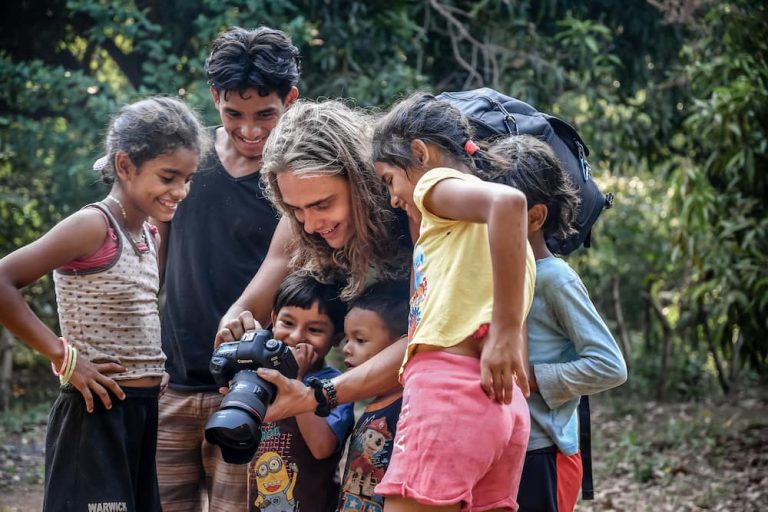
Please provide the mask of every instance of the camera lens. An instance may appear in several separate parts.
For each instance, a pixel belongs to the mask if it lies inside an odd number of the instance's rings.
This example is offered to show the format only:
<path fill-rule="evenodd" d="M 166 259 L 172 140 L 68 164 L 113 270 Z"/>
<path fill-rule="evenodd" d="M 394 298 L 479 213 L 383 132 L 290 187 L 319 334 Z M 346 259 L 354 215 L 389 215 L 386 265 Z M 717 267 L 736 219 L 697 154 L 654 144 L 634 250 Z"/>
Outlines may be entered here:
<path fill-rule="evenodd" d="M 249 462 L 257 450 L 261 438 L 260 429 L 267 408 L 267 404 L 271 402 L 275 392 L 274 386 L 260 378 L 253 370 L 243 370 L 236 373 L 231 382 L 229 393 L 224 397 L 218 411 L 211 415 L 206 425 L 205 432 L 206 439 L 210 442 L 220 446 L 224 460 L 229 463 L 240 464 Z"/>
<path fill-rule="evenodd" d="M 229 386 L 229 392 L 223 399 L 218 410 L 211 415 L 206 425 L 205 436 L 208 441 L 220 446 L 223 458 L 226 462 L 240 464 L 249 462 L 257 451 L 261 436 L 260 429 L 268 406 L 274 399 L 276 392 L 275 386 L 259 377 L 255 370 L 262 367 L 277 370 L 286 378 L 296 378 L 298 374 L 298 365 L 288 347 L 272 337 L 272 333 L 267 330 L 253 330 L 245 333 L 240 341 L 221 344 L 216 350 L 209 365 L 214 380 L 219 387 Z"/>

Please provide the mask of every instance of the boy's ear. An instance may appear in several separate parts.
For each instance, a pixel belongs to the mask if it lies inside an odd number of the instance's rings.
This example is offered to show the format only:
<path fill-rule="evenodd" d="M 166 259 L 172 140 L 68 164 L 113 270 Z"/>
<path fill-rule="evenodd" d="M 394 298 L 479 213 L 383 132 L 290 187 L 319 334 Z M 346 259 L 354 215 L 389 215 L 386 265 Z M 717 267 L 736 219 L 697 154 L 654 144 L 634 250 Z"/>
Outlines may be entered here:
<path fill-rule="evenodd" d="M 299 95 L 299 91 L 297 87 L 296 86 L 292 86 L 292 87 L 285 99 L 284 104 L 284 105 L 287 109 L 289 107 L 298 99 Z"/>
<path fill-rule="evenodd" d="M 210 87 L 209 89 L 213 99 L 215 105 L 218 109 L 220 98 L 219 92 L 213 87 Z"/>
<path fill-rule="evenodd" d="M 548 213 L 548 209 L 546 205 L 540 203 L 533 206 L 528 210 L 528 231 L 531 232 L 537 231 L 541 229 L 546 221 Z"/>
<path fill-rule="evenodd" d="M 271 313 L 270 318 L 272 326 L 272 330 L 274 330 L 274 328 L 276 321 L 277 316 L 274 310 Z"/>

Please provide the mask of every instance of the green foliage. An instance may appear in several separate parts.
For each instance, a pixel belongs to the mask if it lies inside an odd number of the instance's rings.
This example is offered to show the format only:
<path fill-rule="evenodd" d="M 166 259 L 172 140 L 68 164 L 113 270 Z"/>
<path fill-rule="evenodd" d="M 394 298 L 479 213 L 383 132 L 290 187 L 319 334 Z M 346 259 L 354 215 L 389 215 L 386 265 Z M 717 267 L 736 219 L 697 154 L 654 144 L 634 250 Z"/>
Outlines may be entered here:
<path fill-rule="evenodd" d="M 768 241 L 766 135 L 768 70 L 765 39 L 766 9 L 756 2 L 690 3 L 665 11 L 666 2 L 548 1 L 466 0 L 391 1 L 311 0 L 152 1 L 144 0 L 51 0 L 41 10 L 31 2 L 16 3 L 6 14 L 0 32 L 0 256 L 34 240 L 65 216 L 104 193 L 89 167 L 101 153 L 101 139 L 110 116 L 120 105 L 147 94 L 180 94 L 213 124 L 218 120 L 205 83 L 204 62 L 211 41 L 226 27 L 268 25 L 287 31 L 301 51 L 303 71 L 301 94 L 306 97 L 351 97 L 361 106 L 383 107 L 416 89 L 444 91 L 489 85 L 572 122 L 592 149 L 590 160 L 600 187 L 617 195 L 614 209 L 605 213 L 596 227 L 593 248 L 580 251 L 571 258 L 617 337 L 624 332 L 633 365 L 631 387 L 648 393 L 654 389 L 693 398 L 719 380 L 726 389 L 744 368 L 764 374 L 767 369 L 768 278 L 765 274 Z M 24 290 L 35 311 L 55 326 L 55 304 L 49 279 Z"/>
<path fill-rule="evenodd" d="M 766 120 L 768 116 L 768 42 L 754 34 L 765 33 L 768 23 L 765 7 L 742 1 L 715 7 L 703 21 L 705 38 L 684 50 L 693 63 L 687 67 L 693 99 L 689 114 L 682 128 L 686 138 L 685 153 L 677 159 L 677 168 L 671 181 L 675 188 L 675 202 L 681 206 L 680 225 L 674 236 L 678 257 L 689 265 L 690 286 L 683 293 L 689 301 L 701 304 L 714 342 L 725 358 L 744 357 L 750 367 L 762 373 L 767 372 L 768 348 L 764 342 L 768 319 L 768 280 L 764 271 L 768 266 L 768 177 L 765 172 L 768 167 L 768 146 Z"/>

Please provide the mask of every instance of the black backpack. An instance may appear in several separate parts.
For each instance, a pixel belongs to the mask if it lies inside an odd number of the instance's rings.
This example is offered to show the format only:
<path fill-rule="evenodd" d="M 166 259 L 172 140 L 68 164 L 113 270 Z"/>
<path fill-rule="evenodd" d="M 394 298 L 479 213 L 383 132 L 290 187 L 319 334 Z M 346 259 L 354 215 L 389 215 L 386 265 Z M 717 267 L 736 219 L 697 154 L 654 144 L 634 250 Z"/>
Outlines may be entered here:
<path fill-rule="evenodd" d="M 586 158 L 589 153 L 587 146 L 572 126 L 557 117 L 539 112 L 530 105 L 517 99 L 504 95 L 490 88 L 482 88 L 473 90 L 458 92 L 446 92 L 439 94 L 437 98 L 451 103 L 464 113 L 474 126 L 477 138 L 481 140 L 508 134 L 527 134 L 536 136 L 550 145 L 578 188 L 581 201 L 581 207 L 574 226 L 579 232 L 565 239 L 550 237 L 546 241 L 550 250 L 556 254 L 565 255 L 569 254 L 582 245 L 589 247 L 591 243 L 591 229 L 603 210 L 611 207 L 613 203 L 613 194 L 603 194 L 598 188 L 591 176 L 591 168 Z"/>

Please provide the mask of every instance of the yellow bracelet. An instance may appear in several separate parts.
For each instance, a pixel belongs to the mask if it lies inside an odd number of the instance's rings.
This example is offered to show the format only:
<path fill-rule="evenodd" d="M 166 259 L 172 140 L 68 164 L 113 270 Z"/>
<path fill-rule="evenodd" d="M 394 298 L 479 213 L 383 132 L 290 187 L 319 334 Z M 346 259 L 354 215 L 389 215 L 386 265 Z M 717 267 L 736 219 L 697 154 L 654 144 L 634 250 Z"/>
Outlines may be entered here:
<path fill-rule="evenodd" d="M 60 378 L 60 382 L 62 386 L 68 384 L 74 372 L 77 362 L 77 349 L 72 344 L 68 344 L 69 356 L 68 363 L 63 375 Z"/>

